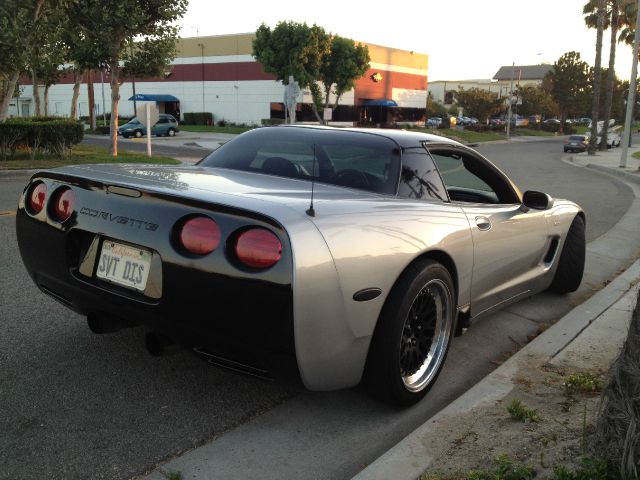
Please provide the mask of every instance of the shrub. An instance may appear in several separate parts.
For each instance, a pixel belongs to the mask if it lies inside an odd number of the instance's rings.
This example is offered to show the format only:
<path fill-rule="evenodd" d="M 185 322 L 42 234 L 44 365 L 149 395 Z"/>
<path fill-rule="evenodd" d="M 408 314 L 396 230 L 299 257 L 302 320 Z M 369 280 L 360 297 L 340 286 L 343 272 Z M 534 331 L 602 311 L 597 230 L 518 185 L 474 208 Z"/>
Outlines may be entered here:
<path fill-rule="evenodd" d="M 513 399 L 511 403 L 507 406 L 507 410 L 513 420 L 524 422 L 532 422 L 536 423 L 540 421 L 540 418 L 538 414 L 537 410 L 530 408 L 525 405 L 518 399 Z"/>
<path fill-rule="evenodd" d="M 190 112 L 188 113 L 184 113 L 184 124 L 189 125 L 213 125 L 213 114 L 210 112 Z"/>
<path fill-rule="evenodd" d="M 267 125 L 279 125 L 284 124 L 284 119 L 276 118 L 271 118 L 269 119 L 261 119 L 261 124 L 266 126 Z"/>
<path fill-rule="evenodd" d="M 84 134 L 82 124 L 74 120 L 42 118 L 30 119 L 11 119 L 0 125 L 0 153 L 4 161 L 9 153 L 13 155 L 16 149 L 24 146 L 30 150 L 32 159 L 40 151 L 62 157 L 67 156 L 72 146 L 79 143 L 82 139 Z"/>

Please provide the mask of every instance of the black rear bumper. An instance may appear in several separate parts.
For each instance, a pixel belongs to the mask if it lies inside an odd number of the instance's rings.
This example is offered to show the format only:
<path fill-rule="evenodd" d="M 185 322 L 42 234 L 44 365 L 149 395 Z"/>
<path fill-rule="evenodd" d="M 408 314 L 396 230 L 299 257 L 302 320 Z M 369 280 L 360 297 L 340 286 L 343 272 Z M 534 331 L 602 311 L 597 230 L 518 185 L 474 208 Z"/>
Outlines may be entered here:
<path fill-rule="evenodd" d="M 92 241 L 103 238 L 103 233 L 85 230 L 77 222 L 73 228 L 58 228 L 29 214 L 22 206 L 17 212 L 16 227 L 21 256 L 30 275 L 40 289 L 74 311 L 84 315 L 95 313 L 116 317 L 157 331 L 177 342 L 212 354 L 216 358 L 222 359 L 231 365 L 245 365 L 270 377 L 300 382 L 294 344 L 291 275 L 283 281 L 282 269 L 275 282 L 266 281 L 264 277 L 254 278 L 248 273 L 240 271 L 235 274 L 228 268 L 221 273 L 207 268 L 194 268 L 193 261 L 188 259 L 182 261 L 175 252 L 165 251 L 161 245 L 145 244 L 161 257 L 161 298 L 150 298 L 140 292 L 111 284 L 81 273 L 79 267 Z M 121 240 L 132 242 L 129 238 Z"/>

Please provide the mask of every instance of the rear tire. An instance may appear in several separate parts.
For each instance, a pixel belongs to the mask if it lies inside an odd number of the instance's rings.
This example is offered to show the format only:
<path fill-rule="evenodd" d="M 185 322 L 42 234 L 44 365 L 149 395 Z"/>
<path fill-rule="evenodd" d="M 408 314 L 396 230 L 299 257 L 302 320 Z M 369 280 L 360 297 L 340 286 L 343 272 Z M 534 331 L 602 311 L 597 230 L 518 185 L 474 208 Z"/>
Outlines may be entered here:
<path fill-rule="evenodd" d="M 143 135 L 141 130 L 137 130 L 134 132 L 134 136 L 137 138 L 141 138 Z"/>
<path fill-rule="evenodd" d="M 583 277 L 586 252 L 585 223 L 582 217 L 578 215 L 574 219 L 569 229 L 559 260 L 557 269 L 553 280 L 548 290 L 553 292 L 562 294 L 572 292 L 578 289 Z"/>
<path fill-rule="evenodd" d="M 170 137 L 174 137 L 176 132 L 175 129 L 171 128 L 167 131 L 167 136 Z"/>
<path fill-rule="evenodd" d="M 432 260 L 423 260 L 409 267 L 402 275 L 393 288 L 380 315 L 369 351 L 365 374 L 365 381 L 372 394 L 385 401 L 399 405 L 408 406 L 421 400 L 433 385 L 443 366 L 455 328 L 455 316 L 454 285 L 450 274 L 444 266 Z"/>

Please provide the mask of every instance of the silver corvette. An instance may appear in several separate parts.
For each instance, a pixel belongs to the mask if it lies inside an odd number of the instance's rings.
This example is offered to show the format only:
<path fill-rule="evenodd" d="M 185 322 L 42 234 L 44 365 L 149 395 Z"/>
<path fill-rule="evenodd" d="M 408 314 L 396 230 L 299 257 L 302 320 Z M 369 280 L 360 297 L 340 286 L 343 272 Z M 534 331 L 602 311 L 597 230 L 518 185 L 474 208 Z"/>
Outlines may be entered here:
<path fill-rule="evenodd" d="M 411 132 L 290 126 L 255 129 L 235 138 L 192 167 L 160 167 L 125 165 L 76 166 L 38 172 L 33 176 L 20 199 L 17 218 L 18 241 L 25 266 L 40 290 L 87 317 L 90 329 L 100 334 L 140 324 L 150 329 L 145 341 L 150 352 L 159 355 L 177 344 L 193 349 L 214 364 L 259 376 L 295 379 L 311 390 L 339 389 L 365 382 L 375 395 L 406 406 L 421 399 L 433 384 L 443 365 L 452 338 L 474 319 L 540 291 L 569 292 L 578 288 L 582 278 L 585 254 L 585 216 L 579 205 L 534 191 L 521 192 L 501 171 L 472 149 L 441 137 Z"/>

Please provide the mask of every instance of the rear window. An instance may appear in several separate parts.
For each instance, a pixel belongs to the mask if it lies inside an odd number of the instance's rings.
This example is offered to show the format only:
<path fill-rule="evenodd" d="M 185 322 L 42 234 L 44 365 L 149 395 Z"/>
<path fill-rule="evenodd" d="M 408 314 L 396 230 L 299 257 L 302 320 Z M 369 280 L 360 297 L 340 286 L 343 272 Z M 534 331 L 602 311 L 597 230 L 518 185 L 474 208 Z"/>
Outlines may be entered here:
<path fill-rule="evenodd" d="M 578 141 L 584 141 L 586 137 L 581 135 L 573 135 L 569 137 L 569 140 Z"/>
<path fill-rule="evenodd" d="M 400 152 L 396 143 L 383 136 L 359 132 L 289 127 L 267 127 L 250 131 L 225 144 L 202 161 L 199 165 L 207 167 L 218 167 L 286 177 L 332 184 L 380 193 L 395 194 L 398 183 Z"/>

